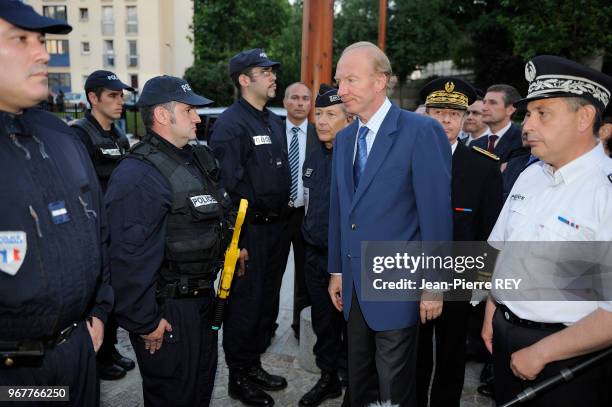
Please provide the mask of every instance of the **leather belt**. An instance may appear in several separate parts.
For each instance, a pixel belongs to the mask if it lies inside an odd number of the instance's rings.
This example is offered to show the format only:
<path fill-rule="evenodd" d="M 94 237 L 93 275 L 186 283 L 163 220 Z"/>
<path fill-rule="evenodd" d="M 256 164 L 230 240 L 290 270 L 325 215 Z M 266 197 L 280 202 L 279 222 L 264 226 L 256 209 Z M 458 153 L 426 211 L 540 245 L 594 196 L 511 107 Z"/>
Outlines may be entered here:
<path fill-rule="evenodd" d="M 549 323 L 537 322 L 525 319 L 519 317 L 515 314 L 506 306 L 504 304 L 498 303 L 497 305 L 502 313 L 502 317 L 507 321 L 515 325 L 527 328 L 534 329 L 538 329 L 554 331 L 558 331 L 566 328 L 566 325 L 559 323 Z"/>
<path fill-rule="evenodd" d="M 41 366 L 46 349 L 50 349 L 66 342 L 70 337 L 79 324 L 73 323 L 67 327 L 60 331 L 58 334 L 46 339 L 39 339 L 31 340 L 27 339 L 19 340 L 4 340 L 0 339 L 0 368 L 12 368 L 26 366 L 30 367 Z"/>
<path fill-rule="evenodd" d="M 170 299 L 198 298 L 210 295 L 212 288 L 213 280 L 201 279 L 196 280 L 190 280 L 186 283 L 177 282 L 169 283 L 157 289 L 156 296 L 159 300 Z"/>

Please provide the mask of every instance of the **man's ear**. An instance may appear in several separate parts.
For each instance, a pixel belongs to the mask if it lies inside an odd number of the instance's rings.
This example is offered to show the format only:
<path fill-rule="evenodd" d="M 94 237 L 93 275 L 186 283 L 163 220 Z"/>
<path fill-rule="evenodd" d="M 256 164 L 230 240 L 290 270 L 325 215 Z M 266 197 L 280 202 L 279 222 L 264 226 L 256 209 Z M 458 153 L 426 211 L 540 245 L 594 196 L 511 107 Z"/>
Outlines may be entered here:
<path fill-rule="evenodd" d="M 588 104 L 590 105 L 581 106 L 578 111 L 578 128 L 580 132 L 584 132 L 593 126 L 597 112 L 595 106 Z"/>
<path fill-rule="evenodd" d="M 515 113 L 517 109 L 511 104 L 507 106 L 506 107 L 506 113 L 510 116 L 511 116 Z"/>
<path fill-rule="evenodd" d="M 245 74 L 241 74 L 238 79 L 239 82 L 242 87 L 248 87 L 251 82 L 251 80 L 249 76 Z"/>
<path fill-rule="evenodd" d="M 167 111 L 164 107 L 160 106 L 156 106 L 153 113 L 154 121 L 160 124 L 165 126 L 169 124 L 170 120 L 170 112 Z"/>
<path fill-rule="evenodd" d="M 94 91 L 88 91 L 86 95 L 86 100 L 87 98 L 92 108 L 96 105 L 99 101 Z"/>

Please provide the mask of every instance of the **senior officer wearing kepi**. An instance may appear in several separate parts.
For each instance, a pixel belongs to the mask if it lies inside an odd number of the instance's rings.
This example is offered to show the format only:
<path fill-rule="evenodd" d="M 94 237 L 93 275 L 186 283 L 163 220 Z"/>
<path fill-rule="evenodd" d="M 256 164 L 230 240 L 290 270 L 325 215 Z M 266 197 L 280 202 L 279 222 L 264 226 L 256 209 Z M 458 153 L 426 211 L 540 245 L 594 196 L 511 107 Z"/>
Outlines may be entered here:
<path fill-rule="evenodd" d="M 266 108 L 266 103 L 276 95 L 276 68 L 281 64 L 270 60 L 262 49 L 252 49 L 238 54 L 231 59 L 229 65 L 229 74 L 241 97 L 219 117 L 213 128 L 210 143 L 220 163 L 222 176 L 233 203 L 237 206 L 241 198 L 249 200 L 249 207 L 241 235 L 241 240 L 249 253 L 249 268 L 245 275 L 234 277 L 232 289 L 232 297 L 227 306 L 224 328 L 223 343 L 229 374 L 228 395 L 250 405 L 273 405 L 274 399 L 263 390 L 281 390 L 288 385 L 283 377 L 269 374 L 261 366 L 260 355 L 265 351 L 268 337 L 264 315 L 272 315 L 274 300 L 275 276 L 279 268 L 277 253 L 279 249 L 282 229 L 281 215 L 288 204 L 290 177 L 287 152 L 284 146 L 285 128 L 281 119 Z"/>
<path fill-rule="evenodd" d="M 172 76 L 157 76 L 146 82 L 138 102 L 147 134 L 118 165 L 111 177 L 105 199 L 109 215 L 111 242 L 110 250 L 112 282 L 117 294 L 115 311 L 119 325 L 129 331 L 143 381 L 143 393 L 145 406 L 207 406 L 210 401 L 217 365 L 217 334 L 210 326 L 214 294 L 213 283 L 220 265 L 228 231 L 227 216 L 232 205 L 218 178 L 218 169 L 211 151 L 205 146 L 187 144 L 195 138 L 196 124 L 201 122 L 195 108 L 212 102 L 193 92 L 186 81 Z"/>
<path fill-rule="evenodd" d="M 402 406 L 416 406 L 415 380 L 418 322 L 436 318 L 442 310 L 441 295 L 424 292 L 421 301 L 403 301 L 365 300 L 362 296 L 361 265 L 361 241 L 450 241 L 452 237 L 451 188 L 451 147 L 440 124 L 428 117 L 401 110 L 390 102 L 386 95 L 391 86 L 392 72 L 389 60 L 379 48 L 369 42 L 358 42 L 346 48 L 339 60 L 335 76 L 341 97 L 348 112 L 360 118 L 338 134 L 333 158 L 330 197 L 328 272 L 333 274 L 330 279 L 329 292 L 336 309 L 343 310 L 347 320 L 350 405 L 360 406 L 378 400 L 387 400 Z"/>
<path fill-rule="evenodd" d="M 48 91 L 47 69 L 49 56 L 45 48 L 45 33 L 67 34 L 72 28 L 64 22 L 41 16 L 30 7 L 18 1 L 0 1 L 0 147 L 0 172 L 2 179 L 0 230 L 0 386 L 69 386 L 69 405 L 94 406 L 99 404 L 99 388 L 96 375 L 95 354 L 103 339 L 103 324 L 112 308 L 112 291 L 108 283 L 108 263 L 106 255 L 106 218 L 100 188 L 92 165 L 83 146 L 67 125 L 53 115 L 33 107 L 46 98 Z"/>
<path fill-rule="evenodd" d="M 343 344 L 342 335 L 345 323 L 340 312 L 335 309 L 327 291 L 329 280 L 327 269 L 327 247 L 329 214 L 329 194 L 330 188 L 333 145 L 337 133 L 349 124 L 350 119 L 335 88 L 321 83 L 315 103 L 315 125 L 320 143 L 312 148 L 305 160 L 302 175 L 305 204 L 305 216 L 302 228 L 305 244 L 305 281 L 311 301 L 312 326 L 317 338 L 313 349 L 317 365 L 321 370 L 320 380 L 301 398 L 299 404 L 303 407 L 317 406 L 326 399 L 340 396 L 342 391 L 338 373 L 339 368 L 346 370 L 346 361 L 341 362 L 341 358 L 345 351 Z"/>
<path fill-rule="evenodd" d="M 494 276 L 504 267 L 502 257 L 512 241 L 524 241 L 536 249 L 539 241 L 565 241 L 575 245 L 582 241 L 608 242 L 612 241 L 612 160 L 605 155 L 596 135 L 601 123 L 601 115 L 609 101 L 612 89 L 612 78 L 575 62 L 556 56 L 537 56 L 527 63 L 525 71 L 529 86 L 528 96 L 519 103 L 526 106 L 527 112 L 523 127 L 532 153 L 541 160 L 524 170 L 513 187 L 489 239 L 490 244 L 501 249 Z M 498 404 L 506 402 L 526 387 L 549 378 L 564 368 L 579 363 L 596 351 L 612 344 L 612 302 L 609 297 L 599 301 L 505 301 L 501 291 L 493 290 L 488 302 L 482 334 L 489 351 L 493 351 L 496 400 Z M 610 384 L 605 374 L 605 363 L 591 367 L 585 372 L 539 396 L 530 402 L 529 406 L 610 406 Z M 543 257 L 537 270 L 512 268 L 514 274 L 523 272 L 530 281 L 542 271 L 542 265 L 555 264 L 559 259 Z"/>
<path fill-rule="evenodd" d="M 488 151 L 475 147 L 467 147 L 457 138 L 465 120 L 467 108 L 475 102 L 477 95 L 471 84 L 459 78 L 449 77 L 441 77 L 430 82 L 421 89 L 420 98 L 425 101 L 426 113 L 442 125 L 450 143 L 453 155 L 452 166 L 451 196 L 453 213 L 453 241 L 486 241 L 493 227 L 503 204 L 502 195 L 502 180 L 498 162 L 499 158 Z M 444 407 L 459 406 L 464 381 L 466 342 L 471 292 L 458 291 L 449 292 L 440 318 L 427 322 L 419 327 L 419 343 L 417 367 L 417 390 L 419 406 Z M 435 331 L 435 370 L 434 367 L 434 329 Z M 431 381 L 431 397 L 428 396 Z M 434 370 L 433 382 L 430 380 Z"/>
<path fill-rule="evenodd" d="M 83 118 L 74 121 L 69 124 L 80 138 L 87 150 L 91 158 L 103 192 L 105 192 L 112 171 L 129 149 L 129 141 L 119 128 L 114 125 L 113 121 L 120 118 L 123 105 L 123 89 L 134 92 L 134 89 L 120 81 L 116 75 L 109 71 L 95 71 L 89 75 L 84 86 L 91 108 Z M 116 380 L 124 377 L 127 371 L 135 368 L 134 361 L 121 355 L 116 348 L 118 326 L 112 312 L 105 326 L 105 339 L 97 355 L 99 377 L 104 380 Z"/>

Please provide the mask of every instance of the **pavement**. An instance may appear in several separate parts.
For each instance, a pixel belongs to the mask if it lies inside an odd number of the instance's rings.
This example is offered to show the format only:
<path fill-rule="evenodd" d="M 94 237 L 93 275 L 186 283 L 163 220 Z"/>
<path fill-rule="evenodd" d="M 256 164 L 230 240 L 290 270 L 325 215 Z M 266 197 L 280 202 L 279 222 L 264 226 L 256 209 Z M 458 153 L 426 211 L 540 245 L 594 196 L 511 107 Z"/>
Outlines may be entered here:
<path fill-rule="evenodd" d="M 262 357 L 262 363 L 265 369 L 271 373 L 284 376 L 288 382 L 288 387 L 281 391 L 268 393 L 275 399 L 275 406 L 298 406 L 298 401 L 318 380 L 319 376 L 301 368 L 298 361 L 299 345 L 290 327 L 292 317 L 293 273 L 293 263 L 290 257 L 287 269 L 284 275 L 281 291 L 281 304 L 280 308 L 277 333 L 267 351 Z M 129 407 L 143 406 L 141 379 L 138 368 L 128 372 L 126 377 L 117 381 L 101 381 L 101 406 L 106 407 Z M 467 362 L 465 381 L 460 407 L 491 407 L 495 404 L 489 399 L 478 394 L 476 390 L 479 383 L 479 376 L 482 364 Z M 228 373 L 221 344 L 222 330 L 219 339 L 219 360 L 212 401 L 210 405 L 214 407 L 237 407 L 244 405 L 240 402 L 232 399 L 227 395 Z M 120 353 L 135 360 L 134 353 L 127 334 L 124 330 L 120 329 L 118 333 L 118 348 Z M 341 407 L 342 397 L 335 399 L 324 402 L 321 406 L 328 407 Z"/>

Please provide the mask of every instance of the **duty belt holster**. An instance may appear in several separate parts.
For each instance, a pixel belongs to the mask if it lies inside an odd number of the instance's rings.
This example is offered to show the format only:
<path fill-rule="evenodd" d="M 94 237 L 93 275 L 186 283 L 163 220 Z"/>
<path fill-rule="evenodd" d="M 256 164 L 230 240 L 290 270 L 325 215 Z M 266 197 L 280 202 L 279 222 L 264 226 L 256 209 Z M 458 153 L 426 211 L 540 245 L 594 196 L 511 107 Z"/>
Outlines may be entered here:
<path fill-rule="evenodd" d="M 196 298 L 210 295 L 210 291 L 214 280 L 210 279 L 192 279 L 182 278 L 178 281 L 169 283 L 157 288 L 156 297 L 159 302 L 168 299 Z"/>
<path fill-rule="evenodd" d="M 74 323 L 61 331 L 55 336 L 45 340 L 0 340 L 0 369 L 16 368 L 21 367 L 41 367 L 46 349 L 50 349 L 67 341 L 78 324 Z"/>

